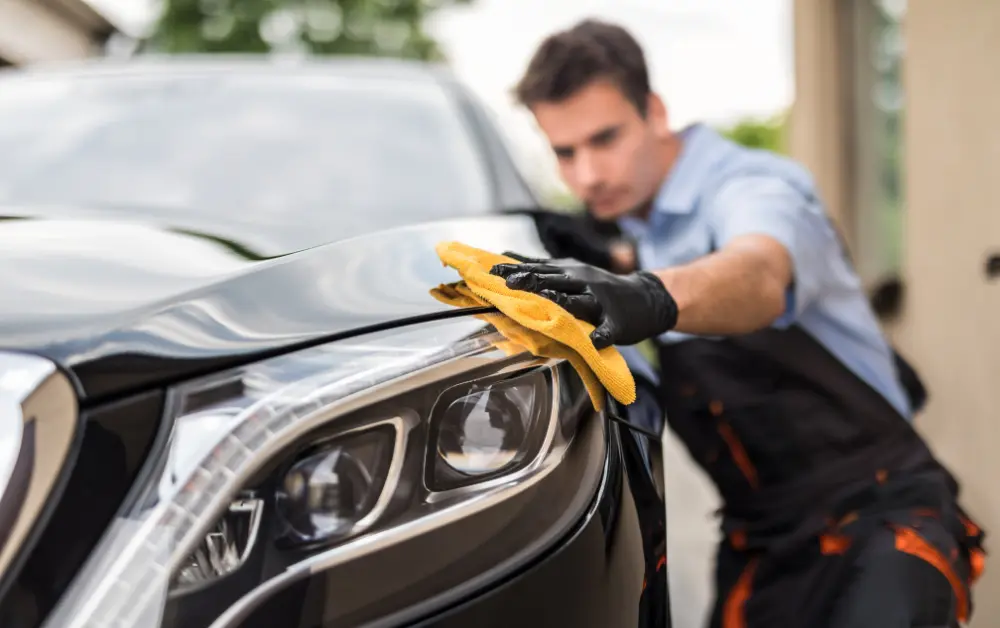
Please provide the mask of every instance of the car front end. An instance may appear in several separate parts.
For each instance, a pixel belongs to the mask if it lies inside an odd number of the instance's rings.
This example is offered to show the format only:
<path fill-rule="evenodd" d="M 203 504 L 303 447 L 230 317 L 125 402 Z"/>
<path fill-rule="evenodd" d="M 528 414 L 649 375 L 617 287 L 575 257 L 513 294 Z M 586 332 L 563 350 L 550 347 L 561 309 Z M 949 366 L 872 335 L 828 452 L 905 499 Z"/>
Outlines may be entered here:
<path fill-rule="evenodd" d="M 473 625 L 668 626 L 663 497 L 654 473 L 660 444 L 624 417 L 595 412 L 582 382 L 568 363 L 514 351 L 475 311 L 450 309 L 429 296 L 430 288 L 454 278 L 433 255 L 433 243 L 454 238 L 495 250 L 512 246 L 544 254 L 530 219 L 512 216 L 440 222 L 388 230 L 245 266 L 187 284 L 98 313 L 32 317 L 43 301 L 12 303 L 0 313 L 0 412 L 5 438 L 0 444 L 1 479 L 0 624 L 11 628 L 117 626 L 175 627 Z M 111 252 L 92 246 L 75 257 L 80 274 L 99 256 L 106 262 Z M 7 293 L 31 295 L 13 276 L 3 279 Z M 36 268 L 56 265 L 35 247 Z M 177 264 L 165 250 L 162 268 Z M 39 277 L 21 260 L 26 276 Z"/>

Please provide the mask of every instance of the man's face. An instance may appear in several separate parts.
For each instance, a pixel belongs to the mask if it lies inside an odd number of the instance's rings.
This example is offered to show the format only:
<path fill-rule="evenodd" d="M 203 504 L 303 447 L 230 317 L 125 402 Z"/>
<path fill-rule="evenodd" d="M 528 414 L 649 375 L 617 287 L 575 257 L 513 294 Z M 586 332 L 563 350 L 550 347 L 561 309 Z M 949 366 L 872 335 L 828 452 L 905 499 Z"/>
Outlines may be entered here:
<path fill-rule="evenodd" d="M 659 145 L 666 127 L 662 105 L 655 97 L 645 119 L 615 84 L 597 79 L 563 101 L 535 103 L 532 112 L 555 152 L 563 179 L 573 192 L 585 203 L 596 218 L 606 220 L 618 218 L 648 203 L 661 185 L 662 168 L 659 163 Z"/>

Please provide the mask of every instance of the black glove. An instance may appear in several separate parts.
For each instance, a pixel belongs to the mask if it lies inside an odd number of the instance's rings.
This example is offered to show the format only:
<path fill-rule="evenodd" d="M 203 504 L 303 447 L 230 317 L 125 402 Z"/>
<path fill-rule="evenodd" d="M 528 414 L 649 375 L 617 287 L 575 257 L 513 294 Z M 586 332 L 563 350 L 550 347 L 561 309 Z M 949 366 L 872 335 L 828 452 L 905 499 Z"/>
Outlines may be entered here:
<path fill-rule="evenodd" d="M 611 237 L 598 231 L 588 220 L 586 216 L 559 212 L 541 210 L 530 212 L 535 221 L 542 243 L 548 252 L 555 258 L 572 258 L 593 266 L 607 270 L 613 270 L 613 261 L 611 250 Z"/>
<path fill-rule="evenodd" d="M 493 266 L 490 273 L 505 278 L 508 288 L 532 292 L 555 302 L 577 318 L 589 322 L 596 327 L 590 337 L 598 350 L 613 345 L 632 345 L 665 333 L 676 325 L 678 313 L 676 303 L 661 281 L 651 273 L 643 271 L 620 275 L 574 260 L 543 260 L 528 258 L 506 251 L 506 256 L 519 260 L 523 264 L 501 264 Z"/>

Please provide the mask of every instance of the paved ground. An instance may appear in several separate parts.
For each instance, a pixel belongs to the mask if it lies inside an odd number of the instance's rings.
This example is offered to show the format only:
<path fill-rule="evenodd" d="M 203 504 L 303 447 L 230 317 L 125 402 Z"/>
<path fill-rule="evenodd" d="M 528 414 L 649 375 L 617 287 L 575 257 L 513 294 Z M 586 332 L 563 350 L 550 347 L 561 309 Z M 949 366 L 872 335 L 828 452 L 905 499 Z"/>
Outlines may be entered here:
<path fill-rule="evenodd" d="M 720 504 L 718 494 L 706 475 L 696 466 L 681 443 L 667 430 L 663 440 L 665 487 L 667 510 L 667 535 L 670 593 L 672 610 L 673 628 L 703 628 L 707 623 L 708 607 L 714 595 L 711 582 L 715 550 L 718 539 L 718 524 L 713 514 Z"/>

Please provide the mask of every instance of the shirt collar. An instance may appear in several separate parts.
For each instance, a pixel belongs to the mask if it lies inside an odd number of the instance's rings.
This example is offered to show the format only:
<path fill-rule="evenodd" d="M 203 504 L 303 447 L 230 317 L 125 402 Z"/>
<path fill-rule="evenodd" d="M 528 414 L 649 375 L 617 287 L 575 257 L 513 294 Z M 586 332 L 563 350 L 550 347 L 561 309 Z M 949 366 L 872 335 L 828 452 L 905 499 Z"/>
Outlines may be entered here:
<path fill-rule="evenodd" d="M 694 209 L 703 187 L 705 177 L 709 176 L 723 151 L 718 150 L 719 146 L 724 143 L 724 139 L 708 126 L 698 123 L 683 128 L 679 133 L 683 142 L 675 163 L 653 200 L 652 205 L 653 210 L 646 220 L 633 216 L 626 216 L 619 220 L 619 226 L 632 238 L 640 240 L 651 230 L 661 228 L 670 221 L 670 216 L 690 214 Z"/>
<path fill-rule="evenodd" d="M 702 187 L 706 175 L 710 172 L 712 157 L 718 152 L 713 150 L 719 137 L 712 129 L 696 122 L 680 131 L 682 146 L 674 165 L 653 201 L 653 211 L 669 214 L 687 214 L 693 210 Z"/>

